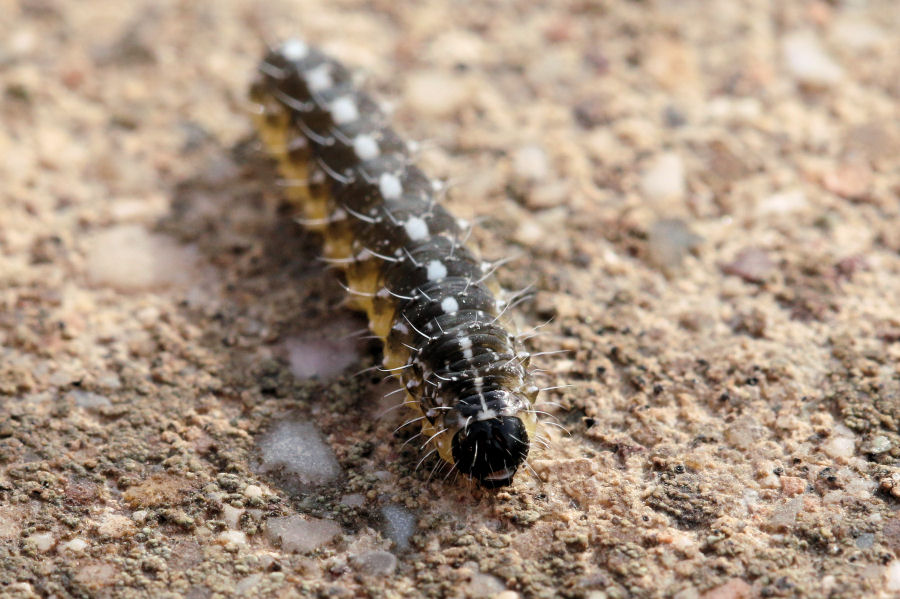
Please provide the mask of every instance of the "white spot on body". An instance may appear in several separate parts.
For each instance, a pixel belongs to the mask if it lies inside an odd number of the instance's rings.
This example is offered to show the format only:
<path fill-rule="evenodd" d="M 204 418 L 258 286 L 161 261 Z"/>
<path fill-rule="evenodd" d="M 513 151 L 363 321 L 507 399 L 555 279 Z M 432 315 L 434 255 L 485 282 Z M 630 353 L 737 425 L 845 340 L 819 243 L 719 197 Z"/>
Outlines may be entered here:
<path fill-rule="evenodd" d="M 402 185 L 399 178 L 395 175 L 390 173 L 383 173 L 379 179 L 379 189 L 384 199 L 398 199 L 403 193 Z"/>
<path fill-rule="evenodd" d="M 484 409 L 479 411 L 477 415 L 476 420 L 481 421 L 497 418 L 497 412 L 491 409 Z"/>
<path fill-rule="evenodd" d="M 351 97 L 345 96 L 335 100 L 330 107 L 333 120 L 337 125 L 345 124 L 356 121 L 359 117 L 358 109 L 354 100 Z"/>
<path fill-rule="evenodd" d="M 454 313 L 458 311 L 459 307 L 458 303 L 456 299 L 452 297 L 446 297 L 441 303 L 441 307 L 444 312 L 448 314 Z"/>
<path fill-rule="evenodd" d="M 428 237 L 429 233 L 427 224 L 422 218 L 416 217 L 410 217 L 404 225 L 404 229 L 411 240 L 416 241 L 424 239 Z"/>
<path fill-rule="evenodd" d="M 291 38 L 284 42 L 281 47 L 281 54 L 289 60 L 294 61 L 300 60 L 306 57 L 309 52 L 309 48 L 307 44 L 298 38 Z"/>
<path fill-rule="evenodd" d="M 470 361 L 473 357 L 473 352 L 471 348 L 470 347 L 468 348 L 464 348 L 463 351 L 463 355 L 465 360 Z"/>
<path fill-rule="evenodd" d="M 326 64 L 322 64 L 310 70 L 305 74 L 308 87 L 311 91 L 318 92 L 331 88 L 334 84 L 330 70 L 330 65 Z"/>
<path fill-rule="evenodd" d="M 427 266 L 427 277 L 429 281 L 439 281 L 445 278 L 447 274 L 447 269 L 444 264 L 437 260 L 431 260 Z"/>
<path fill-rule="evenodd" d="M 409 333 L 409 329 L 404 323 L 400 322 L 398 322 L 392 327 L 394 331 L 395 330 L 398 331 L 403 334 L 407 334 Z"/>
<path fill-rule="evenodd" d="M 358 135 L 353 141 L 354 152 L 360 160 L 365 161 L 378 157 L 380 154 L 380 150 L 377 142 L 371 135 Z"/>

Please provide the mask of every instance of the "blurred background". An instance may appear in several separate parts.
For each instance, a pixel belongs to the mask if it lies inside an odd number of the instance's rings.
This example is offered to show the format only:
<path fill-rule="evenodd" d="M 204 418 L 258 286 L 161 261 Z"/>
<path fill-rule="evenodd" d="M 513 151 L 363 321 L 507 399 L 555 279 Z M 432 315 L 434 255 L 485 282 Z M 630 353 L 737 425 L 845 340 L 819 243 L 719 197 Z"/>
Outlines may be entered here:
<path fill-rule="evenodd" d="M 900 591 L 900 311 L 900 11 L 894 0 L 721 0 L 408 2 L 0 0 L 0 592 L 15 596 L 213 596 L 654 597 L 891 597 Z M 472 239 L 488 259 L 521 256 L 498 273 L 507 289 L 536 285 L 536 299 L 519 310 L 523 330 L 550 320 L 530 346 L 535 351 L 570 350 L 541 360 L 547 398 L 568 435 L 547 427 L 553 443 L 530 457 L 534 472 L 498 494 L 430 477 L 410 432 L 393 432 L 406 416 L 388 409 L 390 385 L 352 374 L 380 362 L 379 349 L 348 336 L 367 323 L 339 305 L 344 292 L 316 259 L 318 239 L 294 226 L 280 206 L 277 177 L 254 138 L 245 91 L 266 45 L 299 35 L 358 69 L 361 85 L 385 102 L 400 133 L 423 143 L 418 162 L 427 173 L 452 184 L 446 203 L 456 215 L 483 222 Z"/>

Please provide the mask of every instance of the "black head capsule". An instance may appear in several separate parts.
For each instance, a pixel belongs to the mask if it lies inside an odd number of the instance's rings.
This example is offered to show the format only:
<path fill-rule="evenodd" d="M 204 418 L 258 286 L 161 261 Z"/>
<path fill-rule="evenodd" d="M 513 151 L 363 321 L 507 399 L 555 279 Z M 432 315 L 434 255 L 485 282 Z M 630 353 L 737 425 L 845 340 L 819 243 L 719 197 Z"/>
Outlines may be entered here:
<path fill-rule="evenodd" d="M 452 452 L 455 463 L 459 470 L 475 478 L 483 486 L 489 488 L 501 487 L 510 484 L 517 469 L 526 459 L 529 449 L 529 441 L 526 429 L 521 419 L 515 416 L 502 416 L 474 422 L 456 433 L 452 441 Z"/>

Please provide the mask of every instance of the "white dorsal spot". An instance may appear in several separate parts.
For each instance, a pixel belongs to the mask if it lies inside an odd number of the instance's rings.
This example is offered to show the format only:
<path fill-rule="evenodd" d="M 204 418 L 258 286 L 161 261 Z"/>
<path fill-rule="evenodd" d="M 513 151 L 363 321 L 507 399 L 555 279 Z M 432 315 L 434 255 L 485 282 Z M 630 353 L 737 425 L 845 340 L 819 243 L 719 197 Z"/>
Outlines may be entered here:
<path fill-rule="evenodd" d="M 353 143 L 354 151 L 359 159 L 363 161 L 374 159 L 380 155 L 380 150 L 377 141 L 370 135 L 363 134 L 354 138 Z"/>
<path fill-rule="evenodd" d="M 331 66 L 328 64 L 322 64 L 308 71 L 305 75 L 308 87 L 311 91 L 318 92 L 331 88 L 334 84 L 331 74 Z"/>
<path fill-rule="evenodd" d="M 309 52 L 309 48 L 307 44 L 298 38 L 291 38 L 284 42 L 281 47 L 281 54 L 287 59 L 293 61 L 298 61 L 306 57 Z"/>
<path fill-rule="evenodd" d="M 350 123 L 359 119 L 359 112 L 356 104 L 352 97 L 346 96 L 336 99 L 331 105 L 331 112 L 333 121 L 338 125 Z"/>
<path fill-rule="evenodd" d="M 453 297 L 445 297 L 441 303 L 441 307 L 444 313 L 451 314 L 456 312 L 460 309 L 457 300 Z"/>
<path fill-rule="evenodd" d="M 411 217 L 404 223 L 404 228 L 409 238 L 414 241 L 422 240 L 428 237 L 429 233 L 427 224 L 421 217 Z"/>
<path fill-rule="evenodd" d="M 402 185 L 399 178 L 395 174 L 389 173 L 383 173 L 379 179 L 379 189 L 383 198 L 387 200 L 400 198 L 403 192 Z"/>
<path fill-rule="evenodd" d="M 472 345 L 472 340 L 468 337 L 461 337 L 460 339 L 459 337 L 459 342 L 460 348 L 464 350 L 471 349 Z"/>
<path fill-rule="evenodd" d="M 427 277 L 429 281 L 439 281 L 444 279 L 447 275 L 447 269 L 444 264 L 437 260 L 431 260 L 427 266 Z"/>

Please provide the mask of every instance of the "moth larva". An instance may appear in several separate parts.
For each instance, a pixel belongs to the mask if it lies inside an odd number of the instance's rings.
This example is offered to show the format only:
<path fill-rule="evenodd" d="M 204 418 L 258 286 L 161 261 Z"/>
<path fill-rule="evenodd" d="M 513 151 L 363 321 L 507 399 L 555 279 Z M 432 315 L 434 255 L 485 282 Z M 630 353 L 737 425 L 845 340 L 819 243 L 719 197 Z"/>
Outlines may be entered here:
<path fill-rule="evenodd" d="M 492 277 L 492 266 L 478 259 L 463 243 L 465 226 L 435 202 L 436 186 L 412 163 L 409 146 L 388 126 L 385 115 L 368 95 L 354 87 L 347 68 L 296 38 L 269 52 L 260 64 L 250 95 L 258 107 L 257 122 L 261 138 L 280 164 L 281 174 L 288 180 L 287 195 L 302 213 L 301 222 L 324 236 L 324 257 L 343 271 L 352 306 L 367 313 L 371 329 L 384 343 L 384 368 L 396 374 L 407 391 L 407 403 L 420 413 L 423 436 L 444 461 L 488 487 L 508 485 L 526 458 L 538 424 L 533 405 L 539 390 L 527 370 L 530 355 L 520 349 L 505 312 L 508 305 L 497 298 L 501 291 Z"/>

